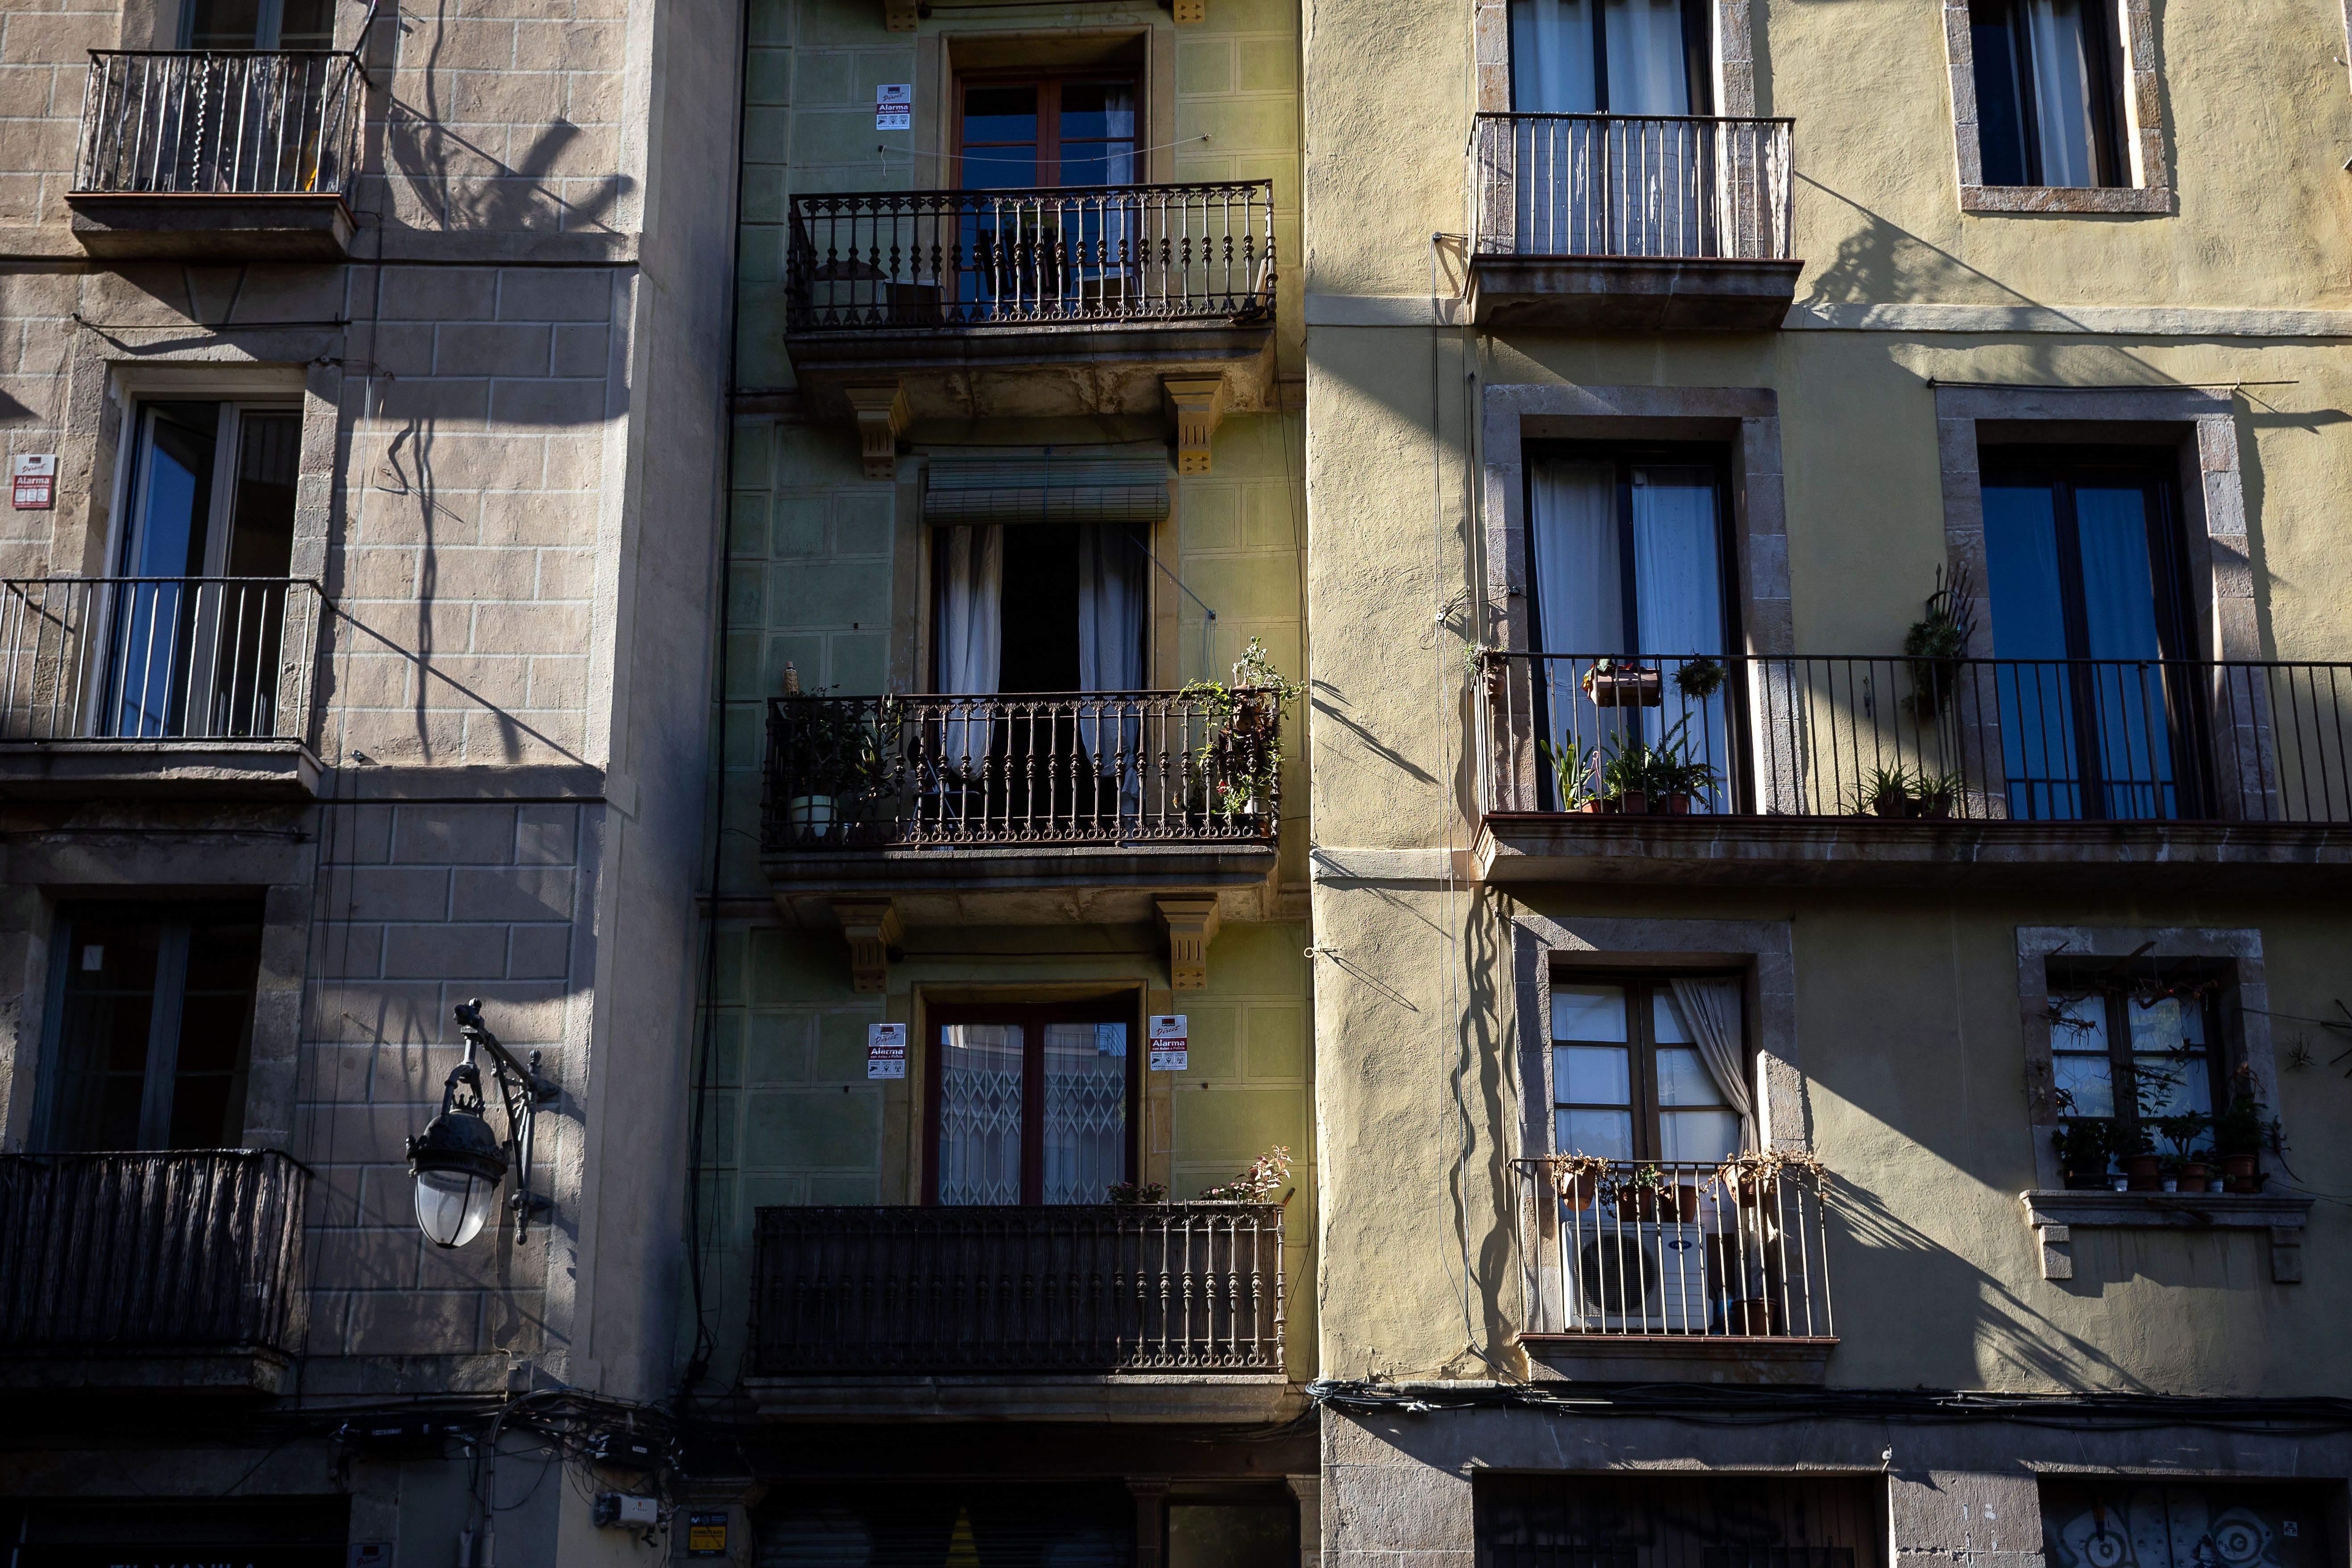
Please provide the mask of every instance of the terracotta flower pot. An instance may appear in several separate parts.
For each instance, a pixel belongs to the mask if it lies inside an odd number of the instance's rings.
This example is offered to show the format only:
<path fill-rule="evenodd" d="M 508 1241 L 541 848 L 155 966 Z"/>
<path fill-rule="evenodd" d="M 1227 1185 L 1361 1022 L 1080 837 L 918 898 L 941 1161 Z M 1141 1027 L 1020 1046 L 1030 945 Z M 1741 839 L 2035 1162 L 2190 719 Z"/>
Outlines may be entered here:
<path fill-rule="evenodd" d="M 2111 1176 L 2103 1167 L 2095 1171 L 2065 1171 L 2063 1178 L 2066 1190 L 2107 1190 L 2111 1185 Z"/>
<path fill-rule="evenodd" d="M 1668 815 L 1690 815 L 1693 804 L 1693 797 L 1687 794 L 1678 793 L 1670 793 L 1664 797 L 1664 812 Z"/>
<path fill-rule="evenodd" d="M 1725 1310 L 1725 1331 L 1730 1335 L 1759 1337 L 1769 1336 L 1777 1332 L 1775 1303 L 1764 1299 L 1746 1299 L 1727 1302 Z"/>
<path fill-rule="evenodd" d="M 1573 1211 L 1586 1211 L 1591 1208 L 1598 1192 L 1599 1177 L 1596 1173 L 1583 1172 L 1570 1177 L 1559 1185 L 1561 1202 L 1566 1209 Z"/>
<path fill-rule="evenodd" d="M 1873 807 L 1876 816 L 1890 818 L 1909 818 L 1916 813 L 1916 804 L 1906 796 L 1882 796 L 1874 801 Z"/>
<path fill-rule="evenodd" d="M 2209 1191 L 2208 1166 L 2201 1163 L 2192 1162 L 2184 1164 L 2178 1177 L 2177 1191 L 2183 1193 L 2204 1193 Z"/>
<path fill-rule="evenodd" d="M 2252 1194 L 2259 1191 L 2260 1183 L 2255 1172 L 2256 1157 L 2250 1154 L 2229 1154 L 2219 1157 L 2219 1163 L 2222 1178 L 2222 1190 L 2227 1193 Z"/>
<path fill-rule="evenodd" d="M 1647 814 L 1649 809 L 1649 799 L 1646 792 L 1628 791 L 1617 797 L 1620 810 L 1626 814 L 1641 815 Z"/>
<path fill-rule="evenodd" d="M 2160 1191 L 2161 1175 L 2159 1156 L 2153 1153 L 2126 1155 L 2123 1163 L 2128 1181 L 2127 1190 L 2137 1192 Z"/>

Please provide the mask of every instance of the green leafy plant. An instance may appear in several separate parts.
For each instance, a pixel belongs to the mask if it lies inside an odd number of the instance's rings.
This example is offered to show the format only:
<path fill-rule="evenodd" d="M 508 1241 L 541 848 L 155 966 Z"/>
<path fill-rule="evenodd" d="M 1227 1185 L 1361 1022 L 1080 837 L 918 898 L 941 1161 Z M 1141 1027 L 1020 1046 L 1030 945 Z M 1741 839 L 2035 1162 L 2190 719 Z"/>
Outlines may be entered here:
<path fill-rule="evenodd" d="M 2262 1101 L 2251 1092 L 2241 1092 L 2232 1098 L 2228 1107 L 2212 1119 L 2211 1127 L 2214 1152 L 2223 1157 L 2259 1155 L 2267 1147 L 2276 1147 L 2281 1123 L 2274 1118 L 2264 1120 Z"/>
<path fill-rule="evenodd" d="M 1266 1203 L 1288 1177 L 1292 1156 L 1286 1146 L 1276 1146 L 1260 1157 L 1233 1181 L 1203 1188 L 1199 1196 L 1202 1202 Z"/>
<path fill-rule="evenodd" d="M 1618 801 L 1630 795 L 1650 795 L 1653 791 L 1653 780 L 1660 766 L 1659 755 L 1645 739 L 1637 738 L 1628 741 L 1621 737 L 1603 761 L 1601 768 L 1601 794 L 1606 798 Z"/>
<path fill-rule="evenodd" d="M 2077 1175 L 2097 1175 L 2106 1171 L 2113 1146 L 2109 1124 L 2103 1120 L 2073 1120 L 2065 1122 L 2053 1132 L 2053 1142 L 2063 1170 Z"/>
<path fill-rule="evenodd" d="M 2158 1118 L 2151 1123 L 2156 1131 L 2172 1148 L 2174 1159 L 2183 1161 L 2192 1158 L 2190 1149 L 2212 1126 L 2213 1119 L 2207 1114 L 2192 1110 Z"/>
<path fill-rule="evenodd" d="M 1548 740 L 1538 740 L 1536 748 L 1552 768 L 1560 811 L 1578 811 L 1595 797 L 1593 779 L 1601 760 L 1595 748 L 1585 747 L 1573 739 L 1566 739 L 1557 745 Z"/>
<path fill-rule="evenodd" d="M 1923 770 L 1912 776 L 1911 787 L 1925 814 L 1937 816 L 1948 816 L 1967 792 L 1967 778 L 1964 773 L 1957 770 L 1930 773 Z"/>
<path fill-rule="evenodd" d="M 1228 821 L 1247 812 L 1269 809 L 1275 801 L 1284 756 L 1280 742 L 1279 709 L 1304 695 L 1304 684 L 1282 679 L 1260 640 L 1254 637 L 1232 668 L 1233 682 L 1193 681 L 1182 688 L 1179 696 L 1197 701 L 1208 721 L 1205 737 L 1195 751 L 1203 776 L 1212 781 L 1209 808 Z"/>
<path fill-rule="evenodd" d="M 1695 700 L 1704 700 L 1721 689 L 1726 679 L 1726 669 L 1722 663 L 1712 658 L 1702 657 L 1685 663 L 1678 668 L 1674 678 L 1676 687 L 1681 695 Z"/>
<path fill-rule="evenodd" d="M 1107 1190 L 1107 1200 L 1110 1205 L 1129 1206 L 1162 1204 L 1166 1201 L 1167 1188 L 1162 1183 L 1129 1183 L 1123 1182 L 1110 1184 Z"/>
<path fill-rule="evenodd" d="M 1882 766 L 1874 767 L 1863 784 L 1861 793 L 1862 805 L 1883 815 L 1895 815 L 1884 809 L 1891 805 L 1899 808 L 1913 799 L 1913 778 L 1908 771 L 1899 765 L 1892 768 Z"/>

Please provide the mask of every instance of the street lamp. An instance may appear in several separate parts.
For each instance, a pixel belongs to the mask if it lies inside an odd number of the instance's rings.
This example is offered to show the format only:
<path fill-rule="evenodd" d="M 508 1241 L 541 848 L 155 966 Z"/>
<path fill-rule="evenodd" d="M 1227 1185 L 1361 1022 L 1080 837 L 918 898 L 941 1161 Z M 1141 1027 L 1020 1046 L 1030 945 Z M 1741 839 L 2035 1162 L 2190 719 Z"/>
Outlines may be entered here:
<path fill-rule="evenodd" d="M 529 1216 L 552 1208 L 551 1200 L 530 1194 L 536 1106 L 557 1098 L 558 1087 L 538 1074 L 541 1053 L 532 1050 L 527 1067 L 517 1060 L 482 1023 L 478 1000 L 457 1005 L 454 1009 L 465 1045 L 465 1056 L 446 1079 L 442 1111 L 405 1144 L 415 1182 L 417 1222 L 426 1238 L 443 1249 L 463 1247 L 479 1234 L 490 1217 L 509 1163 L 517 1169 L 517 1189 L 506 1205 L 516 1215 L 516 1242 L 524 1241 Z M 488 1055 L 509 1130 L 503 1145 L 488 1126 L 481 1074 L 476 1061 L 478 1048 Z"/>

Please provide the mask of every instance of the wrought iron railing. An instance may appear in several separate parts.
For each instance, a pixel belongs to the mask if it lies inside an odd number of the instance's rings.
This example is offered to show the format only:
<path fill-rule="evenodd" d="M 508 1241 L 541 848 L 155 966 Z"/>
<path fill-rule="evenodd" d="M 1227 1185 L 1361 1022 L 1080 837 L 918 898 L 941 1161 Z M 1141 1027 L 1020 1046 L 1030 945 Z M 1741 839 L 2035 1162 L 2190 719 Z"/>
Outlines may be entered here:
<path fill-rule="evenodd" d="M 1825 1247 L 1825 1179 L 1805 1162 L 1750 1158 L 1727 1163 L 1609 1161 L 1573 1156 L 1514 1161 L 1519 1253 L 1525 1298 L 1524 1333 L 1771 1337 L 1832 1337 Z"/>
<path fill-rule="evenodd" d="M 2352 664 L 1799 657 L 1675 658 L 1496 653 L 1487 656 L 1482 758 L 1485 808 L 1491 813 L 1581 811 L 2034 821 L 2216 821 L 2283 824 L 2352 824 Z"/>
<path fill-rule="evenodd" d="M 757 1213 L 751 1362 L 758 1374 L 1162 1372 L 1233 1374 L 1283 1371 L 1284 1304 L 1281 1205 L 1195 1203 L 1150 1205 L 1110 1205 L 761 1208 Z"/>
<path fill-rule="evenodd" d="M 310 1172 L 289 1156 L 269 1150 L 0 1155 L 0 1349 L 14 1352 L 54 1348 L 257 1347 L 286 1352 L 299 1351 L 306 1317 L 302 1269 L 302 1219 Z"/>
<path fill-rule="evenodd" d="M 257 741 L 309 739 L 315 661 L 325 600 L 318 584 L 309 579 L 225 578 L 50 578 L 0 581 L 0 741 L 59 741 L 85 739 Z"/>
<path fill-rule="evenodd" d="M 1231 704 L 1168 691 L 1003 696 L 783 697 L 770 702 L 763 842 L 771 851 L 815 851 L 845 847 L 1274 844 L 1279 821 L 1279 706 L 1273 693 L 1244 690 Z"/>
<path fill-rule="evenodd" d="M 1790 259 L 1792 212 L 1792 121 L 1782 119 L 1491 113 L 1475 117 L 1470 149 L 1475 256 Z"/>
<path fill-rule="evenodd" d="M 353 180 L 357 131 L 362 116 L 365 78 L 356 54 L 323 51 L 93 51 L 87 79 L 74 190 L 95 195 L 344 195 Z"/>
<path fill-rule="evenodd" d="M 946 191 L 809 195 L 793 198 L 787 262 L 787 328 L 791 332 L 1192 321 L 1265 322 L 1273 317 L 1276 279 L 1271 181 L 994 191 Z"/>

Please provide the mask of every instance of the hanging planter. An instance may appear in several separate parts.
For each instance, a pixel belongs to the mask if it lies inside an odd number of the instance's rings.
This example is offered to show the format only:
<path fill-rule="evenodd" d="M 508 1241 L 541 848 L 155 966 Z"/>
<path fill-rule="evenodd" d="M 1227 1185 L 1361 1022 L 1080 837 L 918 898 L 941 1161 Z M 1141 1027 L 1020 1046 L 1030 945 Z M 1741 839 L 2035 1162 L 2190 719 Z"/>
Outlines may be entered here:
<path fill-rule="evenodd" d="M 1629 661 L 1603 661 L 1588 669 L 1580 681 L 1583 691 L 1598 708 L 1660 707 L 1663 700 L 1663 680 L 1660 671 Z"/>

